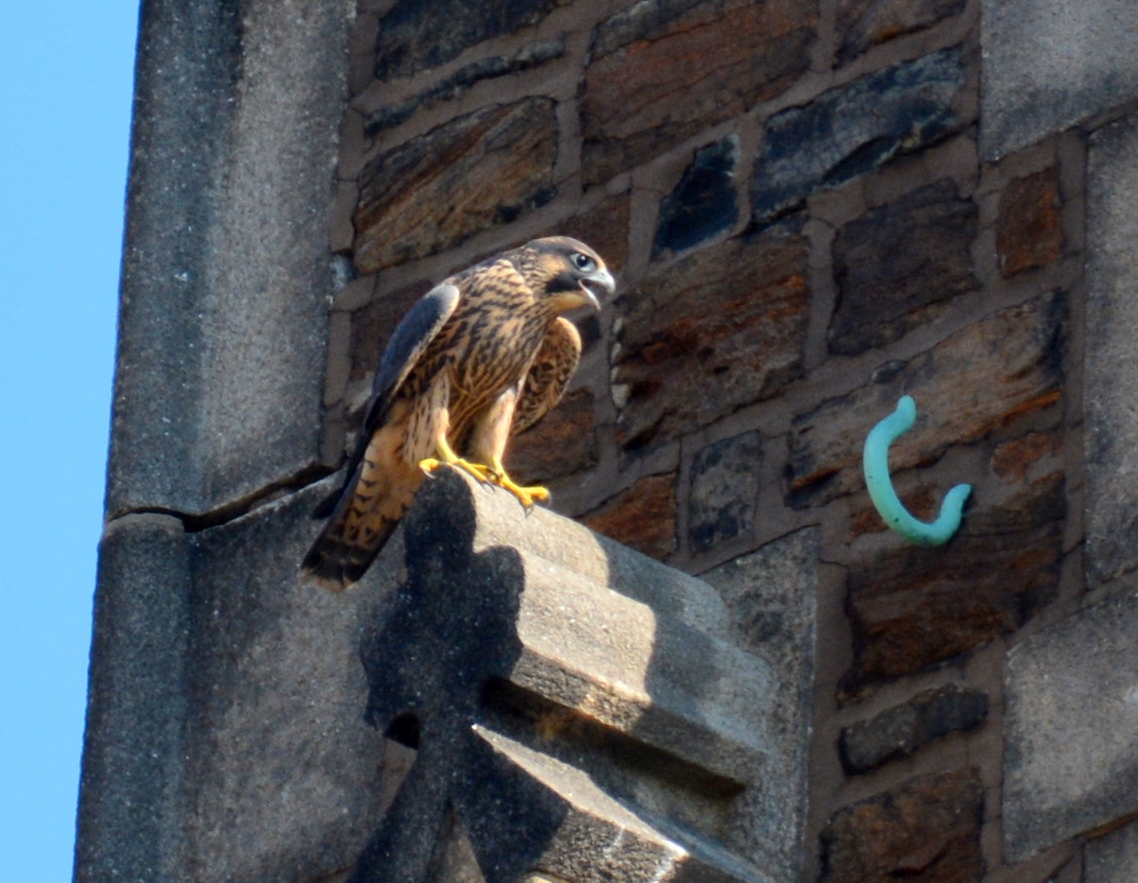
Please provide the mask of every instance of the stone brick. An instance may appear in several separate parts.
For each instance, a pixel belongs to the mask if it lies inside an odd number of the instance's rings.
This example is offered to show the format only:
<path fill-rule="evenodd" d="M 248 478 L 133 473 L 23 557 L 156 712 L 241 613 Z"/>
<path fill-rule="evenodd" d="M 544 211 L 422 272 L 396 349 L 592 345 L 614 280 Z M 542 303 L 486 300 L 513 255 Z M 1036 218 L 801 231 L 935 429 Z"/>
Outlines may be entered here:
<path fill-rule="evenodd" d="M 947 545 L 931 549 L 904 545 L 849 564 L 847 607 L 854 633 L 854 662 L 839 685 L 839 699 L 844 702 L 860 698 L 882 681 L 921 671 L 977 648 L 997 636 L 1018 630 L 1037 609 L 1052 600 L 1057 592 L 1066 508 L 1065 484 L 1061 473 L 1054 473 L 1028 485 L 999 504 L 967 513 L 960 533 Z"/>
<path fill-rule="evenodd" d="M 1028 269 L 1043 266 L 1061 257 L 1063 243 L 1058 168 L 1053 166 L 1039 172 L 1010 182 L 1001 197 L 996 229 L 998 258 L 1002 275 L 1006 278 Z"/>
<path fill-rule="evenodd" d="M 506 4 L 491 0 L 445 0 L 425 4 L 417 0 L 398 0 L 381 20 L 376 46 L 377 60 L 375 75 L 380 79 L 408 77 L 420 71 L 430 69 L 455 58 L 468 48 L 493 37 L 511 33 L 537 23 L 552 10 L 564 4 L 568 0 L 513 0 Z"/>
<path fill-rule="evenodd" d="M 691 467 L 689 506 L 689 543 L 692 552 L 702 552 L 749 529 L 755 509 L 762 458 L 762 439 L 757 430 L 711 444 L 697 454 Z"/>
<path fill-rule="evenodd" d="M 789 500 L 796 508 L 821 503 L 863 487 L 861 464 L 862 445 L 871 427 L 894 410 L 899 396 L 908 392 L 917 400 L 918 416 L 915 426 L 892 446 L 889 457 L 894 473 L 937 460 L 950 445 L 975 442 L 994 429 L 1059 401 L 1063 382 L 1062 364 L 1066 324 L 1065 296 L 1052 293 L 993 314 L 951 336 L 911 361 L 885 364 L 866 385 L 845 396 L 828 401 L 793 421 L 790 435 Z"/>
<path fill-rule="evenodd" d="M 839 749 L 843 765 L 847 771 L 855 773 L 866 772 L 894 759 L 911 755 L 922 746 L 951 732 L 976 728 L 988 715 L 988 696 L 983 691 L 951 684 L 944 687 L 923 691 L 904 704 L 889 709 L 869 719 L 841 729 Z"/>
<path fill-rule="evenodd" d="M 443 251 L 484 230 L 508 223 L 526 212 L 549 201 L 557 191 L 552 175 L 557 152 L 558 130 L 553 102 L 543 98 L 530 98 L 508 105 L 493 105 L 443 125 L 373 159 L 362 172 L 360 202 L 353 219 L 357 230 L 354 261 L 361 274 Z"/>
<path fill-rule="evenodd" d="M 834 813 L 822 832 L 823 860 L 822 880 L 826 883 L 868 883 L 872 881 L 903 879 L 917 883 L 979 883 L 985 871 L 979 836 L 984 804 L 983 788 L 976 770 L 968 769 L 919 778 Z"/>
<path fill-rule="evenodd" d="M 481 81 L 495 79 L 525 71 L 562 56 L 566 50 L 562 40 L 540 40 L 525 45 L 511 56 L 489 56 L 463 66 L 440 82 L 397 104 L 380 108 L 369 115 L 365 123 L 365 134 L 373 138 L 382 132 L 404 122 L 417 112 L 460 97 Z"/>
<path fill-rule="evenodd" d="M 770 0 L 761 4 L 730 0 L 678 3 L 673 0 L 646 0 L 600 25 L 594 37 L 590 63 L 585 71 L 582 104 L 582 173 L 586 184 L 594 184 L 640 164 L 711 125 L 730 118 L 787 89 L 798 75 L 808 70 L 818 17 L 817 0 Z"/>
<path fill-rule="evenodd" d="M 539 482 L 574 474 L 595 465 L 598 459 L 595 404 L 592 395 L 588 390 L 581 389 L 567 396 L 536 426 L 511 440 L 508 447 L 505 462 L 513 477 L 525 483 Z"/>
<path fill-rule="evenodd" d="M 757 223 L 765 223 L 800 206 L 813 191 L 840 185 L 902 154 L 917 151 L 960 129 L 966 122 L 952 107 L 952 98 L 964 84 L 964 65 L 960 48 L 951 48 L 874 73 L 823 94 L 806 106 L 791 108 L 772 117 L 767 123 L 762 150 L 756 161 L 752 191 L 753 216 Z"/>
<path fill-rule="evenodd" d="M 837 58 L 839 64 L 848 63 L 869 48 L 928 27 L 963 11 L 967 0 L 887 0 L 883 3 L 876 0 L 839 0 L 836 19 L 838 45 Z"/>
<path fill-rule="evenodd" d="M 1088 842 L 1085 850 L 1084 883 L 1131 883 L 1138 878 L 1138 822 L 1133 822 L 1104 836 Z"/>
<path fill-rule="evenodd" d="M 655 558 L 664 558 L 676 549 L 676 503 L 675 492 L 676 472 L 644 477 L 582 520 L 588 527 Z"/>
<path fill-rule="evenodd" d="M 738 219 L 737 195 L 734 184 L 740 153 L 738 135 L 730 135 L 724 140 L 699 149 L 675 190 L 662 201 L 653 246 L 653 258 L 666 251 L 677 252 L 688 249 L 731 228 Z"/>
<path fill-rule="evenodd" d="M 763 714 L 784 753 L 784 773 L 778 776 L 762 775 L 762 800 L 750 803 L 751 831 L 781 858 L 778 869 L 786 872 L 780 879 L 802 880 L 803 832 L 808 809 L 808 783 L 817 593 L 821 529 L 808 526 L 701 575 L 718 591 L 728 609 L 731 632 L 740 647 L 770 663 L 778 690 Z"/>
<path fill-rule="evenodd" d="M 1138 214 L 1132 194 L 1138 191 L 1138 113 L 1098 131 L 1090 139 L 1087 167 L 1087 209 L 1085 375 L 1086 538 L 1088 583 L 1093 585 L 1138 567 L 1138 486 L 1132 478 L 1138 473 L 1138 379 L 1138 300 L 1133 293 L 1138 290 Z"/>
<path fill-rule="evenodd" d="M 978 286 L 971 270 L 971 246 L 978 229 L 978 208 L 969 200 L 960 198 L 954 181 L 943 179 L 870 211 L 840 228 L 833 242 L 833 265 L 838 292 L 837 305 L 828 334 L 830 352 L 851 355 L 891 342 L 941 311 L 937 304 Z"/>
<path fill-rule="evenodd" d="M 1004 671 L 1006 700 L 1003 805 L 1004 850 L 1009 862 L 1017 862 L 1066 839 L 1138 814 L 1138 756 L 1135 752 L 1135 720 L 1138 715 L 1138 655 L 1134 652 L 1138 629 L 1138 595 L 1132 592 L 1090 606 L 1020 642 L 1008 654 Z"/>
<path fill-rule="evenodd" d="M 742 406 L 773 395 L 786 382 L 800 375 L 809 309 L 807 274 L 808 241 L 788 224 L 758 236 L 742 236 L 691 254 L 660 270 L 617 301 L 617 312 L 623 319 L 614 385 L 618 400 L 624 391 L 628 396 L 619 416 L 619 439 L 626 448 L 637 448 L 702 427 Z"/>
<path fill-rule="evenodd" d="M 983 63 L 980 143 L 983 160 L 994 160 L 1132 99 L 1138 88 L 1138 5 L 1122 0 L 983 0 L 981 39 Z"/>

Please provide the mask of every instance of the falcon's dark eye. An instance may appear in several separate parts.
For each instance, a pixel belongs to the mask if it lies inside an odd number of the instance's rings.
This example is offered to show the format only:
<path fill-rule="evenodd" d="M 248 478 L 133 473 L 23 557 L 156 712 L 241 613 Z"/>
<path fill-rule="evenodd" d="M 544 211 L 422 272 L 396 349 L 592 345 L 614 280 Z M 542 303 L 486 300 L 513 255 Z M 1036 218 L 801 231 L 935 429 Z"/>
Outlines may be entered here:
<path fill-rule="evenodd" d="M 582 253 L 578 252 L 573 254 L 572 259 L 573 263 L 579 270 L 587 272 L 591 271 L 597 267 L 594 259 Z"/>

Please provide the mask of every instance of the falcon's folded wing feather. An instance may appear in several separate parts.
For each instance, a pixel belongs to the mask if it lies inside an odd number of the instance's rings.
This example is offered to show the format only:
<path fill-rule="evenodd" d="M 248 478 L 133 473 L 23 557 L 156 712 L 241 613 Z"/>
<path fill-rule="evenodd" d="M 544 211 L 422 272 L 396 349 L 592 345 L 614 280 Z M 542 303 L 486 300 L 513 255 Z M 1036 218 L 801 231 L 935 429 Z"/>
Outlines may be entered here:
<path fill-rule="evenodd" d="M 372 432 L 383 422 L 394 396 L 430 343 L 437 335 L 458 304 L 460 293 L 455 284 L 441 283 L 420 298 L 397 325 L 384 351 L 376 374 L 359 441 L 345 471 L 344 482 L 317 506 L 312 515 L 313 518 L 324 518 L 331 514 L 353 480 L 370 441 Z"/>

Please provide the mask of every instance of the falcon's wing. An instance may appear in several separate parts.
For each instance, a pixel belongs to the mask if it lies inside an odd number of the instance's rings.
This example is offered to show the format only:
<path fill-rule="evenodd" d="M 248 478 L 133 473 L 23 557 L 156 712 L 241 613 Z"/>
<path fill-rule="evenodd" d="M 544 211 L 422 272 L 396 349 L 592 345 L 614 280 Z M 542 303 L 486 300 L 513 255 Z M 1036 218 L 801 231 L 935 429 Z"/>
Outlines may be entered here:
<path fill-rule="evenodd" d="M 511 428 L 511 435 L 515 435 L 528 429 L 542 418 L 560 401 L 578 364 L 581 352 L 581 339 L 575 326 L 567 319 L 558 317 L 550 326 L 525 379 L 521 395 L 516 407 Z"/>
<path fill-rule="evenodd" d="M 395 394 L 427 347 L 454 311 L 460 296 L 459 288 L 449 283 L 441 283 L 420 298 L 398 324 L 382 355 L 367 408 L 362 432 L 345 474 L 344 483 L 317 506 L 312 517 L 321 518 L 331 514 L 344 490 L 350 484 L 375 430 L 383 423 Z"/>

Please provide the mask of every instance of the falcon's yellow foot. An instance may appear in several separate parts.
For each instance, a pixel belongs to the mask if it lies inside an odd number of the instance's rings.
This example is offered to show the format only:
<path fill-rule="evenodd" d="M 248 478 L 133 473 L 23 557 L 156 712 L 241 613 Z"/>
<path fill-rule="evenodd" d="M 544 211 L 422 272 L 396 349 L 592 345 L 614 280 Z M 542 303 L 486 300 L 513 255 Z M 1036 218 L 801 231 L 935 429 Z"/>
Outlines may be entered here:
<path fill-rule="evenodd" d="M 428 475 L 443 465 L 450 465 L 466 472 L 477 480 L 484 484 L 497 483 L 494 472 L 490 467 L 468 461 L 458 457 L 441 461 L 434 458 L 427 458 L 420 461 L 418 465 Z"/>
<path fill-rule="evenodd" d="M 547 502 L 550 498 L 549 490 L 541 486 L 532 486 L 524 487 L 519 485 L 510 478 L 499 460 L 492 461 L 494 469 L 490 481 L 515 496 L 527 511 L 534 506 L 535 501 Z"/>

